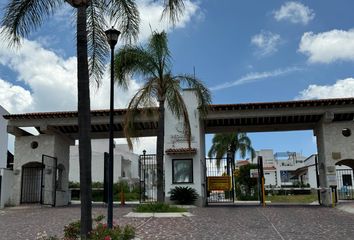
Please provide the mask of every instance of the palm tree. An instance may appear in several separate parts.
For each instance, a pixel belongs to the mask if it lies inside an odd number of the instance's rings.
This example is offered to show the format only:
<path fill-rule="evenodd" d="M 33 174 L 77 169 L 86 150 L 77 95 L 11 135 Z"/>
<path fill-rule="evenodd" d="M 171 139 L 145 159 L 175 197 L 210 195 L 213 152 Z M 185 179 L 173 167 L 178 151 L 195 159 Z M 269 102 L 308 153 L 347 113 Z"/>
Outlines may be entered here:
<path fill-rule="evenodd" d="M 255 151 L 252 147 L 251 141 L 247 134 L 245 133 L 233 132 L 235 133 L 220 133 L 214 135 L 212 141 L 212 145 L 208 153 L 208 157 L 213 157 L 217 158 L 216 165 L 219 170 L 221 158 L 225 156 L 230 151 L 232 164 L 235 164 L 235 156 L 238 150 L 242 158 L 245 158 L 247 153 L 251 154 L 252 160 L 255 155 Z"/>
<path fill-rule="evenodd" d="M 78 106 L 79 146 L 80 179 L 81 203 L 81 235 L 85 238 L 92 229 L 91 176 L 91 140 L 90 133 L 91 129 L 90 108 L 90 78 L 98 83 L 100 82 L 104 71 L 106 56 L 108 56 L 109 49 L 104 32 L 108 27 L 106 24 L 106 17 L 114 23 L 118 24 L 124 38 L 128 41 L 137 38 L 139 27 L 139 15 L 136 4 L 134 0 L 22 0 L 10 0 L 5 8 L 5 12 L 1 22 L 2 29 L 1 33 L 9 42 L 10 46 L 21 44 L 21 38 L 29 36 L 30 32 L 39 28 L 43 22 L 45 17 L 51 16 L 67 2 L 73 7 L 77 9 L 76 15 L 77 33 L 76 44 L 77 48 Z M 169 15 L 171 21 L 175 22 L 184 8 L 183 0 L 172 0 L 168 1 L 164 1 L 164 15 Z"/>
<path fill-rule="evenodd" d="M 206 113 L 207 107 L 211 100 L 210 92 L 199 80 L 192 76 L 188 75 L 172 75 L 171 70 L 171 55 L 168 46 L 167 34 L 164 32 L 154 32 L 145 47 L 133 46 L 129 45 L 119 50 L 116 56 L 115 68 L 116 70 L 116 79 L 120 84 L 124 83 L 133 73 L 144 77 L 146 81 L 139 91 L 132 98 L 128 106 L 128 111 L 126 115 L 124 129 L 129 146 L 132 147 L 132 143 L 131 138 L 134 134 L 134 121 L 138 108 L 153 106 L 157 101 L 158 107 L 158 115 L 157 154 L 157 201 L 164 202 L 163 170 L 164 148 L 164 131 L 165 109 L 165 101 L 167 106 L 176 117 L 182 121 L 184 128 L 184 132 L 190 148 L 191 131 L 187 109 L 181 95 L 182 87 L 189 87 L 193 89 L 199 104 L 199 109 L 202 115 Z"/>

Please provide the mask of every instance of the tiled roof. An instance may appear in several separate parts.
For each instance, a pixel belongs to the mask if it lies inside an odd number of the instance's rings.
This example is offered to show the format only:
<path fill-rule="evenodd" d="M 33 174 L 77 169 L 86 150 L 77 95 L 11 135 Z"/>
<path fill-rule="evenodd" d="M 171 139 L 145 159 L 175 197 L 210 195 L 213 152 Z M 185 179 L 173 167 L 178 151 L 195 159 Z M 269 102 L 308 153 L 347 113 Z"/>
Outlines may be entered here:
<path fill-rule="evenodd" d="M 167 155 L 186 154 L 196 154 L 197 150 L 196 148 L 170 148 L 165 151 Z"/>
<path fill-rule="evenodd" d="M 309 107 L 320 106 L 341 105 L 354 104 L 354 98 L 333 98 L 329 99 L 307 100 L 290 101 L 270 102 L 243 103 L 237 104 L 214 104 L 210 105 L 210 110 L 213 111 L 234 110 L 238 110 L 261 109 L 283 108 L 298 107 Z"/>
<path fill-rule="evenodd" d="M 4 115 L 3 117 L 8 120 L 15 119 L 36 119 L 55 118 L 70 118 L 79 116 L 77 111 L 61 111 L 63 112 L 57 111 L 59 112 L 36 112 L 32 113 L 16 114 Z M 109 116 L 109 110 L 91 110 L 91 116 Z M 114 115 L 116 115 L 116 116 L 125 114 L 127 111 L 127 109 L 115 109 L 114 111 Z M 150 111 L 155 111 L 158 109 L 156 108 L 146 108 L 144 109 L 143 109 L 145 112 Z M 141 108 L 140 111 L 142 111 L 142 110 Z"/>

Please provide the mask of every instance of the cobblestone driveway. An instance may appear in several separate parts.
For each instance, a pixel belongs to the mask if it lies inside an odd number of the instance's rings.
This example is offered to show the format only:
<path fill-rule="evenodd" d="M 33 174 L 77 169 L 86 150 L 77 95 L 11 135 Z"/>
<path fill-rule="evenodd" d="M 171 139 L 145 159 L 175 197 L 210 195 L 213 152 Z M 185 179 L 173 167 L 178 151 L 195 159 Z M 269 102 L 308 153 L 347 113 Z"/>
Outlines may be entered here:
<path fill-rule="evenodd" d="M 195 217 L 171 218 L 127 218 L 123 216 L 132 210 L 129 208 L 114 208 L 114 221 L 120 224 L 131 224 L 137 228 L 137 234 L 140 239 L 295 239 L 334 239 L 338 240 L 345 239 L 350 240 L 354 239 L 354 215 L 335 209 L 316 206 L 272 206 L 264 208 L 256 206 L 237 206 L 233 207 L 214 207 L 189 209 Z M 80 212 L 79 206 L 73 206 L 61 208 L 55 208 L 35 206 L 28 207 L 22 206 L 0 210 L 0 239 L 20 239 L 35 239 L 38 232 L 45 231 L 51 235 L 60 235 L 64 225 L 79 218 Z M 94 207 L 93 211 L 95 215 L 106 214 L 106 209 L 102 207 Z"/>

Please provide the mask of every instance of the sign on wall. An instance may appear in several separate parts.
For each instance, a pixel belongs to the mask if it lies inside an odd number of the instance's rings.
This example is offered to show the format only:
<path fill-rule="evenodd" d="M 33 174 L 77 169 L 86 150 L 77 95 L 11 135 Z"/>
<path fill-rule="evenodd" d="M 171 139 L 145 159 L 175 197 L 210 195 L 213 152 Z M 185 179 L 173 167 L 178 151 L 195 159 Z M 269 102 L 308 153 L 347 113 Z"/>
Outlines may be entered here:
<path fill-rule="evenodd" d="M 231 189 L 231 177 L 229 176 L 214 176 L 212 177 L 207 177 L 208 191 L 219 190 L 226 191 L 230 191 Z"/>

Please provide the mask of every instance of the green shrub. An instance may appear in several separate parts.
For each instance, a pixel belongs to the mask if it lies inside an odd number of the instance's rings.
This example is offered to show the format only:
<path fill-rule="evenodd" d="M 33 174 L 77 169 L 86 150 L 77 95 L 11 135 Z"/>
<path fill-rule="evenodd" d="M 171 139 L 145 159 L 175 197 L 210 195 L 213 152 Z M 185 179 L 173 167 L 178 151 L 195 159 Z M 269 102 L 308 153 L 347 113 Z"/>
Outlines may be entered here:
<path fill-rule="evenodd" d="M 118 240 L 129 240 L 135 238 L 135 230 L 132 226 L 127 225 L 123 227 L 115 226 L 111 229 L 108 228 L 107 225 L 101 222 L 104 218 L 104 215 L 100 215 L 94 219 L 95 224 L 88 238 L 90 240 L 101 240 L 105 239 Z M 64 240 L 76 240 L 80 239 L 80 220 L 75 222 L 71 223 L 64 228 Z"/>
<path fill-rule="evenodd" d="M 188 187 L 180 187 L 178 186 L 170 190 L 170 200 L 173 201 L 177 202 L 179 204 L 183 204 L 181 205 L 188 204 L 192 204 L 198 199 L 198 195 L 195 189 Z"/>
<path fill-rule="evenodd" d="M 184 212 L 188 211 L 186 209 L 175 206 L 172 206 L 168 204 L 164 203 L 147 203 L 145 204 L 141 204 L 137 206 L 134 210 L 136 212 L 175 212 Z"/>
<path fill-rule="evenodd" d="M 80 236 L 80 221 L 76 221 L 69 224 L 64 227 L 64 237 L 67 239 L 78 239 Z"/>

